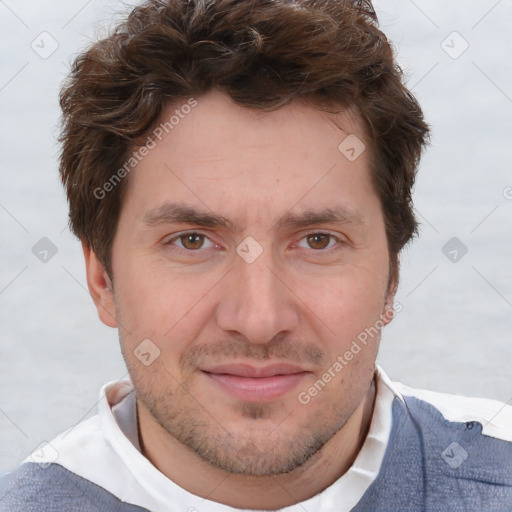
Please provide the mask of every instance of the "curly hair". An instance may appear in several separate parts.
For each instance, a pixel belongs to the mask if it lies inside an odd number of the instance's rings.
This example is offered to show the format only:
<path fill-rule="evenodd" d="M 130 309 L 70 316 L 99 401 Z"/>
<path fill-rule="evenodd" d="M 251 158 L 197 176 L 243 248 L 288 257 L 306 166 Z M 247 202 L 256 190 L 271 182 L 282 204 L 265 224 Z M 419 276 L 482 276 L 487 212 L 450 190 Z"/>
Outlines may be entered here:
<path fill-rule="evenodd" d="M 391 277 L 398 277 L 398 253 L 417 232 L 411 196 L 421 152 L 428 141 L 429 130 L 418 102 L 404 84 L 402 71 L 395 61 L 392 47 L 378 27 L 377 17 L 370 0 L 148 0 L 137 7 L 103 39 L 94 43 L 76 58 L 60 95 L 62 118 L 60 173 L 69 201 L 70 228 L 75 235 L 92 248 L 111 278 L 111 251 L 127 179 L 123 179 L 103 198 L 93 192 L 107 182 L 115 170 L 121 167 L 131 151 L 157 122 L 165 108 L 180 101 L 200 96 L 213 88 L 219 89 L 241 106 L 266 111 L 278 109 L 295 100 L 303 101 L 315 108 L 334 112 L 353 107 L 363 120 L 371 150 L 371 175 L 382 205 L 391 264 Z"/>

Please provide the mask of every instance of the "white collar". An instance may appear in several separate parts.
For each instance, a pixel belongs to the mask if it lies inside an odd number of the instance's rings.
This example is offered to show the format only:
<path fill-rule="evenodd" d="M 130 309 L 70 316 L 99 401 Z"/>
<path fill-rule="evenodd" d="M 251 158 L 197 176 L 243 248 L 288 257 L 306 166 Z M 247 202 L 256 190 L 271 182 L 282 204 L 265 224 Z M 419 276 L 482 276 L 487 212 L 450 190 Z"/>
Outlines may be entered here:
<path fill-rule="evenodd" d="M 185 490 L 164 475 L 144 457 L 130 439 L 136 440 L 135 394 L 130 380 L 108 382 L 101 388 L 97 415 L 61 434 L 50 443 L 52 448 L 47 451 L 48 462 L 54 462 L 63 466 L 72 472 L 98 485 L 125 502 L 156 512 L 180 511 L 197 509 L 203 512 L 233 512 L 239 509 L 204 499 Z M 354 463 L 346 473 L 324 491 L 301 503 L 282 509 L 282 512 L 313 512 L 317 511 L 348 512 L 357 504 L 378 475 L 388 443 L 392 425 L 392 405 L 395 395 L 403 399 L 381 368 L 376 366 L 376 399 L 368 435 Z M 43 458 L 39 452 L 38 461 L 45 462 Z M 55 461 L 55 451 L 59 455 Z M 28 457 L 25 462 L 32 461 Z"/>
<path fill-rule="evenodd" d="M 392 418 L 391 405 L 395 395 L 403 400 L 381 368 L 377 365 L 376 374 L 377 391 L 374 410 L 368 434 L 363 446 L 352 466 L 342 477 L 322 492 L 299 504 L 281 510 L 288 512 L 305 509 L 309 511 L 317 510 L 342 512 L 351 510 L 359 501 L 376 477 L 380 469 L 391 430 Z M 145 501 L 144 495 L 149 494 L 159 503 L 159 507 L 150 510 L 167 510 L 170 497 L 175 504 L 175 497 L 179 496 L 184 508 L 195 506 L 200 511 L 213 510 L 220 512 L 233 512 L 234 508 L 198 497 L 183 489 L 165 476 L 142 455 L 123 432 L 116 418 L 122 410 L 122 400 L 133 412 L 135 405 L 135 394 L 129 381 L 109 383 L 102 388 L 102 397 L 107 397 L 100 402 L 99 413 L 103 432 L 115 451 L 132 473 L 135 479 L 139 483 L 141 493 L 137 504 L 144 507 Z M 118 403 L 118 412 L 115 417 L 111 407 Z M 126 433 L 126 422 L 123 426 Z"/>

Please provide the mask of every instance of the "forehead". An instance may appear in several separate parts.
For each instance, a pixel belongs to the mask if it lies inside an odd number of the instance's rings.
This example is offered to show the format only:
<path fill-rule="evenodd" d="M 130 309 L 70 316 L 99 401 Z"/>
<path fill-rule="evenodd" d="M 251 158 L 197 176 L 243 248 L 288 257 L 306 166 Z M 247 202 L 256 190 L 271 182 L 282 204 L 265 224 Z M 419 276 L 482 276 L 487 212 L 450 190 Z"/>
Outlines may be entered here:
<path fill-rule="evenodd" d="M 275 110 L 268 111 L 242 106 L 220 91 L 213 90 L 194 100 L 196 105 L 192 108 L 188 108 L 189 100 L 183 100 L 167 107 L 152 132 L 163 129 L 163 139 L 173 139 L 176 144 L 185 140 L 195 143 L 195 153 L 187 156 L 197 159 L 224 155 L 227 151 L 231 152 L 237 146 L 246 150 L 278 147 L 290 157 L 290 152 L 295 152 L 300 148 L 306 156 L 311 155 L 316 147 L 318 151 L 324 152 L 327 145 L 333 145 L 331 152 L 337 156 L 338 142 L 350 134 L 355 134 L 362 140 L 366 138 L 362 121 L 354 109 L 342 109 L 336 114 L 320 110 L 301 101 L 296 101 Z"/>
<path fill-rule="evenodd" d="M 354 210 L 348 202 L 357 202 L 359 196 L 373 192 L 369 168 L 370 149 L 367 144 L 362 122 L 353 111 L 347 110 L 334 114 L 319 111 L 302 103 L 295 102 L 276 110 L 268 112 L 242 107 L 220 92 L 212 91 L 195 99 L 195 104 L 186 100 L 166 108 L 159 121 L 148 135 L 152 137 L 155 144 L 139 162 L 130 176 L 126 199 L 146 217 L 148 212 L 171 200 L 220 212 L 234 205 L 245 211 L 251 209 L 259 216 L 264 215 L 266 207 L 278 212 L 280 203 L 286 211 L 300 202 L 305 209 L 310 209 L 320 201 L 337 208 L 336 198 L 344 198 L 346 208 Z"/>

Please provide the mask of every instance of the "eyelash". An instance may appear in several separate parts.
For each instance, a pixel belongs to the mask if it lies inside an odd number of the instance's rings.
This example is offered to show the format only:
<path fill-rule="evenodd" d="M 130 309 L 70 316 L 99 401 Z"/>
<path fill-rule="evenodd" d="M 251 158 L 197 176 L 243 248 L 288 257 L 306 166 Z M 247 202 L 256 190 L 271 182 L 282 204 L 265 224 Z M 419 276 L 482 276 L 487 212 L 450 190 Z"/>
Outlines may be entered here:
<path fill-rule="evenodd" d="M 203 233 L 196 231 L 185 231 L 187 232 L 182 232 L 174 236 L 163 243 L 163 245 L 175 245 L 172 243 L 188 235 L 200 235 L 204 236 L 205 240 L 209 240 L 212 244 L 217 245 L 210 240 L 208 236 Z M 339 245 L 344 245 L 344 242 L 338 237 L 330 233 L 321 231 L 312 231 L 303 235 L 300 241 L 301 241 L 312 235 L 322 235 L 330 237 L 329 243 L 333 240 Z M 341 247 L 334 248 L 330 247 L 332 248 L 316 249 L 309 248 L 309 250 L 313 251 L 316 253 L 328 253 L 335 252 L 341 249 Z M 187 249 L 183 247 L 175 246 L 178 249 L 183 252 L 190 253 L 199 253 L 209 248 L 203 249 L 203 247 L 197 249 Z"/>

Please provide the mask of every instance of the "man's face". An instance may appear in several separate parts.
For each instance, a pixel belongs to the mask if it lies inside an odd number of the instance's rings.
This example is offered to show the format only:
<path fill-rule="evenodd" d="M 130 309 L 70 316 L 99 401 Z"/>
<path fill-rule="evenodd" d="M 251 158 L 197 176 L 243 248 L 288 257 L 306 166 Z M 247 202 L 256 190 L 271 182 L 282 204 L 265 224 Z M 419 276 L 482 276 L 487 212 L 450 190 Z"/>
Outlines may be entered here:
<path fill-rule="evenodd" d="M 298 467 L 320 448 L 344 425 L 367 392 L 373 376 L 379 336 L 370 339 L 340 367 L 335 365 L 365 328 L 373 327 L 383 313 L 388 295 L 389 258 L 381 205 L 371 181 L 369 167 L 370 147 L 352 162 L 352 151 L 342 153 L 337 147 L 350 133 L 365 140 L 361 122 L 347 113 L 336 116 L 343 132 L 332 122 L 333 117 L 296 103 L 269 114 L 241 108 L 217 91 L 198 98 L 196 106 L 144 157 L 130 175 L 112 251 L 115 312 L 122 350 L 139 399 L 139 414 L 144 414 L 208 462 L 227 471 L 259 475 L 283 473 Z M 162 117 L 167 121 L 179 105 L 173 105 Z M 307 391 L 316 384 L 317 393 Z M 330 379 L 323 376 L 331 368 Z"/>

